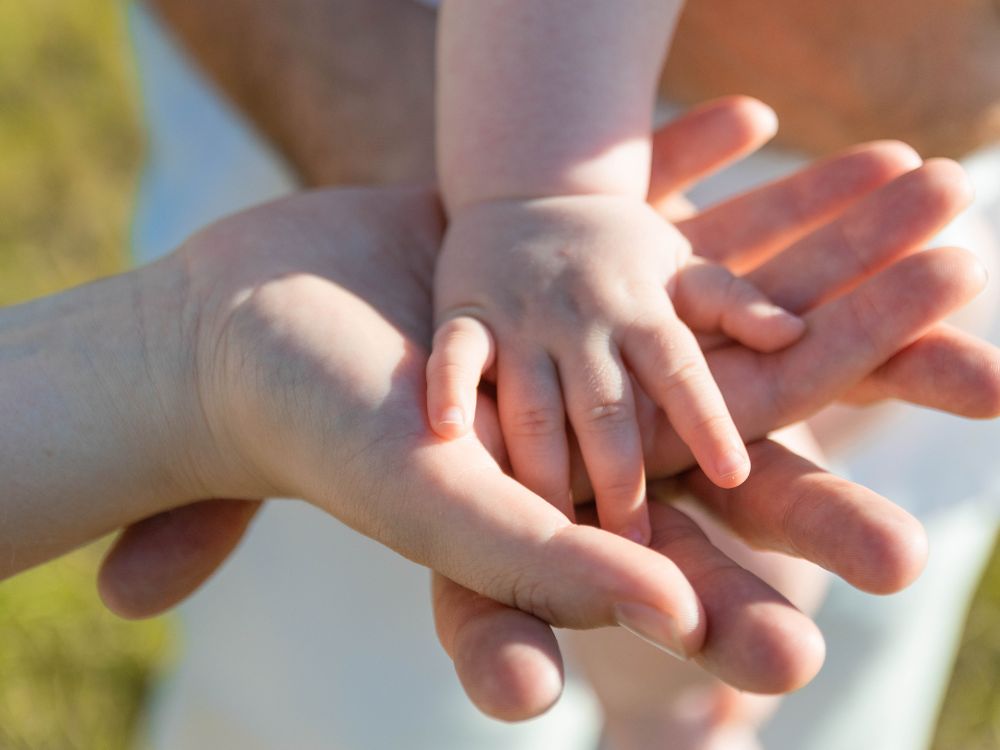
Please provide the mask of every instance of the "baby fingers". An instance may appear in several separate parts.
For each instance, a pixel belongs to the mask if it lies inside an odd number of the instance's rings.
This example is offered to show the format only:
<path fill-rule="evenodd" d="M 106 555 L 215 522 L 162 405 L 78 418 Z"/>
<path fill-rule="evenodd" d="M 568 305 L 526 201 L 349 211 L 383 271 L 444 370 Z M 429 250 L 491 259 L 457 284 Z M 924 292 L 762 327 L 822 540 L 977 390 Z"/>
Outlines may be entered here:
<path fill-rule="evenodd" d="M 678 273 L 673 301 L 678 317 L 694 331 L 705 333 L 720 332 L 752 349 L 762 352 L 772 352 L 782 349 L 800 338 L 805 331 L 805 323 L 801 318 L 774 304 L 752 283 L 734 274 L 723 266 L 698 261 L 686 267 Z"/>
<path fill-rule="evenodd" d="M 617 351 L 613 351 L 611 342 L 607 341 L 607 347 L 590 347 L 559 360 L 559 368 L 569 416 L 594 493 L 601 527 L 642 544 L 647 544 L 651 536 L 646 501 L 642 446 L 631 382 Z"/>
<path fill-rule="evenodd" d="M 712 482 L 725 489 L 739 486 L 749 476 L 750 464 L 745 445 L 736 427 L 694 335 L 668 307 L 649 323 L 634 325 L 627 334 L 623 351 L 633 373 L 644 390 L 666 414 L 674 429 L 691 450 L 699 465 Z"/>
<path fill-rule="evenodd" d="M 426 367 L 428 418 L 432 428 L 440 437 L 451 439 L 459 437 L 469 431 L 474 421 L 477 391 L 482 374 L 492 365 L 495 347 L 492 334 L 481 322 L 471 317 L 463 316 L 447 320 L 436 330 L 431 354 Z"/>
<path fill-rule="evenodd" d="M 500 420 L 508 455 L 515 478 L 529 489 L 549 501 L 571 520 L 575 518 L 570 490 L 570 463 L 566 424 L 561 391 L 555 366 L 546 353 L 540 352 L 533 355 L 519 355 L 502 348 L 497 365 L 498 404 Z"/>

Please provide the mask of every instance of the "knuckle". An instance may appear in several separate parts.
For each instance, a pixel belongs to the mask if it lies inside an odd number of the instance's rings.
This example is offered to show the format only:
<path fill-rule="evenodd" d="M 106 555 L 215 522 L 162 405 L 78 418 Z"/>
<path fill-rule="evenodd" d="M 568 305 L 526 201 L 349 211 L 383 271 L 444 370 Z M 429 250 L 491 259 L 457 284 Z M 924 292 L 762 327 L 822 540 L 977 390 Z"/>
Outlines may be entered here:
<path fill-rule="evenodd" d="M 472 371 L 467 367 L 457 362 L 448 360 L 441 360 L 436 362 L 431 363 L 430 370 L 434 378 L 440 381 L 451 383 L 461 383 L 473 378 Z M 478 381 L 478 372 L 475 377 Z"/>
<path fill-rule="evenodd" d="M 724 413 L 712 411 L 710 413 L 702 415 L 693 426 L 693 431 L 698 434 L 717 435 L 730 432 L 732 420 L 729 415 Z"/>
<path fill-rule="evenodd" d="M 584 423 L 590 428 L 599 430 L 612 429 L 628 423 L 630 419 L 634 419 L 634 411 L 629 403 L 621 399 L 608 399 L 599 401 L 596 405 L 592 405 L 586 408 L 583 413 Z"/>
<path fill-rule="evenodd" d="M 622 473 L 605 478 L 595 490 L 602 501 L 611 501 L 618 505 L 631 505 L 641 493 L 641 483 L 638 477 Z"/>
<path fill-rule="evenodd" d="M 529 406 L 517 409 L 513 414 L 509 428 L 514 435 L 524 437 L 550 436 L 565 431 L 565 420 L 561 408 L 550 406 Z"/>
<path fill-rule="evenodd" d="M 690 387 L 702 382 L 709 377 L 705 367 L 696 359 L 690 356 L 681 358 L 667 373 L 664 378 L 664 389 L 669 393 L 680 387 Z"/>
<path fill-rule="evenodd" d="M 522 573 L 516 576 L 510 587 L 510 599 L 514 607 L 522 611 L 532 614 L 549 623 L 558 623 L 553 605 L 548 595 L 548 589 L 536 578 Z"/>

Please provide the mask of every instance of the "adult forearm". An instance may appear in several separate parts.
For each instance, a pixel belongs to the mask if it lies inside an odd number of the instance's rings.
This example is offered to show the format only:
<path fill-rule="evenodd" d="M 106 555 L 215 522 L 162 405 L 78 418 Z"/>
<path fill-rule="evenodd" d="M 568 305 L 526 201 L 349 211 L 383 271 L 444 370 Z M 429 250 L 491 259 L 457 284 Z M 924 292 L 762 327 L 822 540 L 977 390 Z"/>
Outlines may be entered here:
<path fill-rule="evenodd" d="M 150 0 L 151 5 L 200 65 L 282 153 L 307 184 L 387 183 L 433 178 L 432 130 L 434 14 L 410 0 L 172 0 Z"/>
<path fill-rule="evenodd" d="M 443 194 L 449 209 L 484 200 L 576 194 L 614 194 L 644 199 L 648 188 L 653 110 L 657 82 L 681 0 L 627 0 L 611 3 L 600 0 L 453 0 L 442 7 L 438 53 L 438 159 Z"/>
<path fill-rule="evenodd" d="M 119 526 L 171 506 L 191 492 L 178 446 L 191 426 L 184 416 L 190 411 L 178 403 L 178 379 L 184 368 L 182 351 L 167 342 L 182 340 L 177 336 L 180 274 L 172 272 L 166 263 L 109 279 L 54 296 L 0 311 L 0 470 L 5 480 L 0 496 L 0 578 L 51 558 Z"/>

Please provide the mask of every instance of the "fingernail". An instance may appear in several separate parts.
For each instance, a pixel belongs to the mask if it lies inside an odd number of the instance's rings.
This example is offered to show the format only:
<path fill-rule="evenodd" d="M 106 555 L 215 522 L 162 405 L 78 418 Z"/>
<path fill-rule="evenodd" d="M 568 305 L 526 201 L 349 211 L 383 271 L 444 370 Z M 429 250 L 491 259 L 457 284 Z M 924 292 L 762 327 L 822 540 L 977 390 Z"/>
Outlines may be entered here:
<path fill-rule="evenodd" d="M 733 480 L 745 477 L 748 472 L 749 464 L 749 460 L 744 450 L 734 448 L 729 450 L 722 456 L 721 460 L 717 463 L 716 470 L 720 478 L 727 480 Z"/>
<path fill-rule="evenodd" d="M 804 322 L 801 318 L 788 310 L 772 303 L 761 303 L 758 309 L 763 316 L 782 319 L 786 321 L 793 321 L 799 323 Z"/>
<path fill-rule="evenodd" d="M 465 416 L 463 410 L 458 407 L 453 406 L 445 410 L 441 417 L 439 423 L 443 425 L 455 425 L 459 427 L 465 427 Z"/>
<path fill-rule="evenodd" d="M 804 326 L 805 322 L 803 318 L 789 311 L 782 308 L 775 308 L 774 317 L 779 319 L 788 324 L 793 324 L 797 326 Z"/>
<path fill-rule="evenodd" d="M 648 546 L 650 542 L 651 532 L 648 526 L 636 526 L 624 530 L 621 535 L 625 538 L 642 546 Z"/>
<path fill-rule="evenodd" d="M 613 611 L 617 624 L 643 640 L 678 659 L 687 661 L 688 657 L 680 636 L 680 632 L 675 619 L 668 615 L 645 605 L 633 603 L 621 603 L 614 606 Z"/>

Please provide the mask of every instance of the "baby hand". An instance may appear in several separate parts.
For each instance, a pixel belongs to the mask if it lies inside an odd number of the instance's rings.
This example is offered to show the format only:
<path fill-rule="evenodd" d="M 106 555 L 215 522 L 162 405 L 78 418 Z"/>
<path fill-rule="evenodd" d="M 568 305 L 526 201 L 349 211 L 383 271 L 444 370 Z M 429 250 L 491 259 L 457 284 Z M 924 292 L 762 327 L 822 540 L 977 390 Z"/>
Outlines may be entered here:
<path fill-rule="evenodd" d="M 453 216 L 438 262 L 434 289 L 437 328 L 427 369 L 429 422 L 439 435 L 450 438 L 464 434 L 472 426 L 478 382 L 484 374 L 495 377 L 501 426 L 515 478 L 573 517 L 566 418 L 572 427 L 594 490 L 601 526 L 645 544 L 649 536 L 642 449 L 631 378 L 665 411 L 670 421 L 710 479 L 721 487 L 739 486 L 749 474 L 749 457 L 692 330 L 719 330 L 753 349 L 772 351 L 794 342 L 805 330 L 802 320 L 772 305 L 755 287 L 719 266 L 692 261 L 688 241 L 644 202 L 623 197 L 574 196 L 477 204 Z M 678 310 L 685 311 L 689 326 L 679 318 Z"/>

